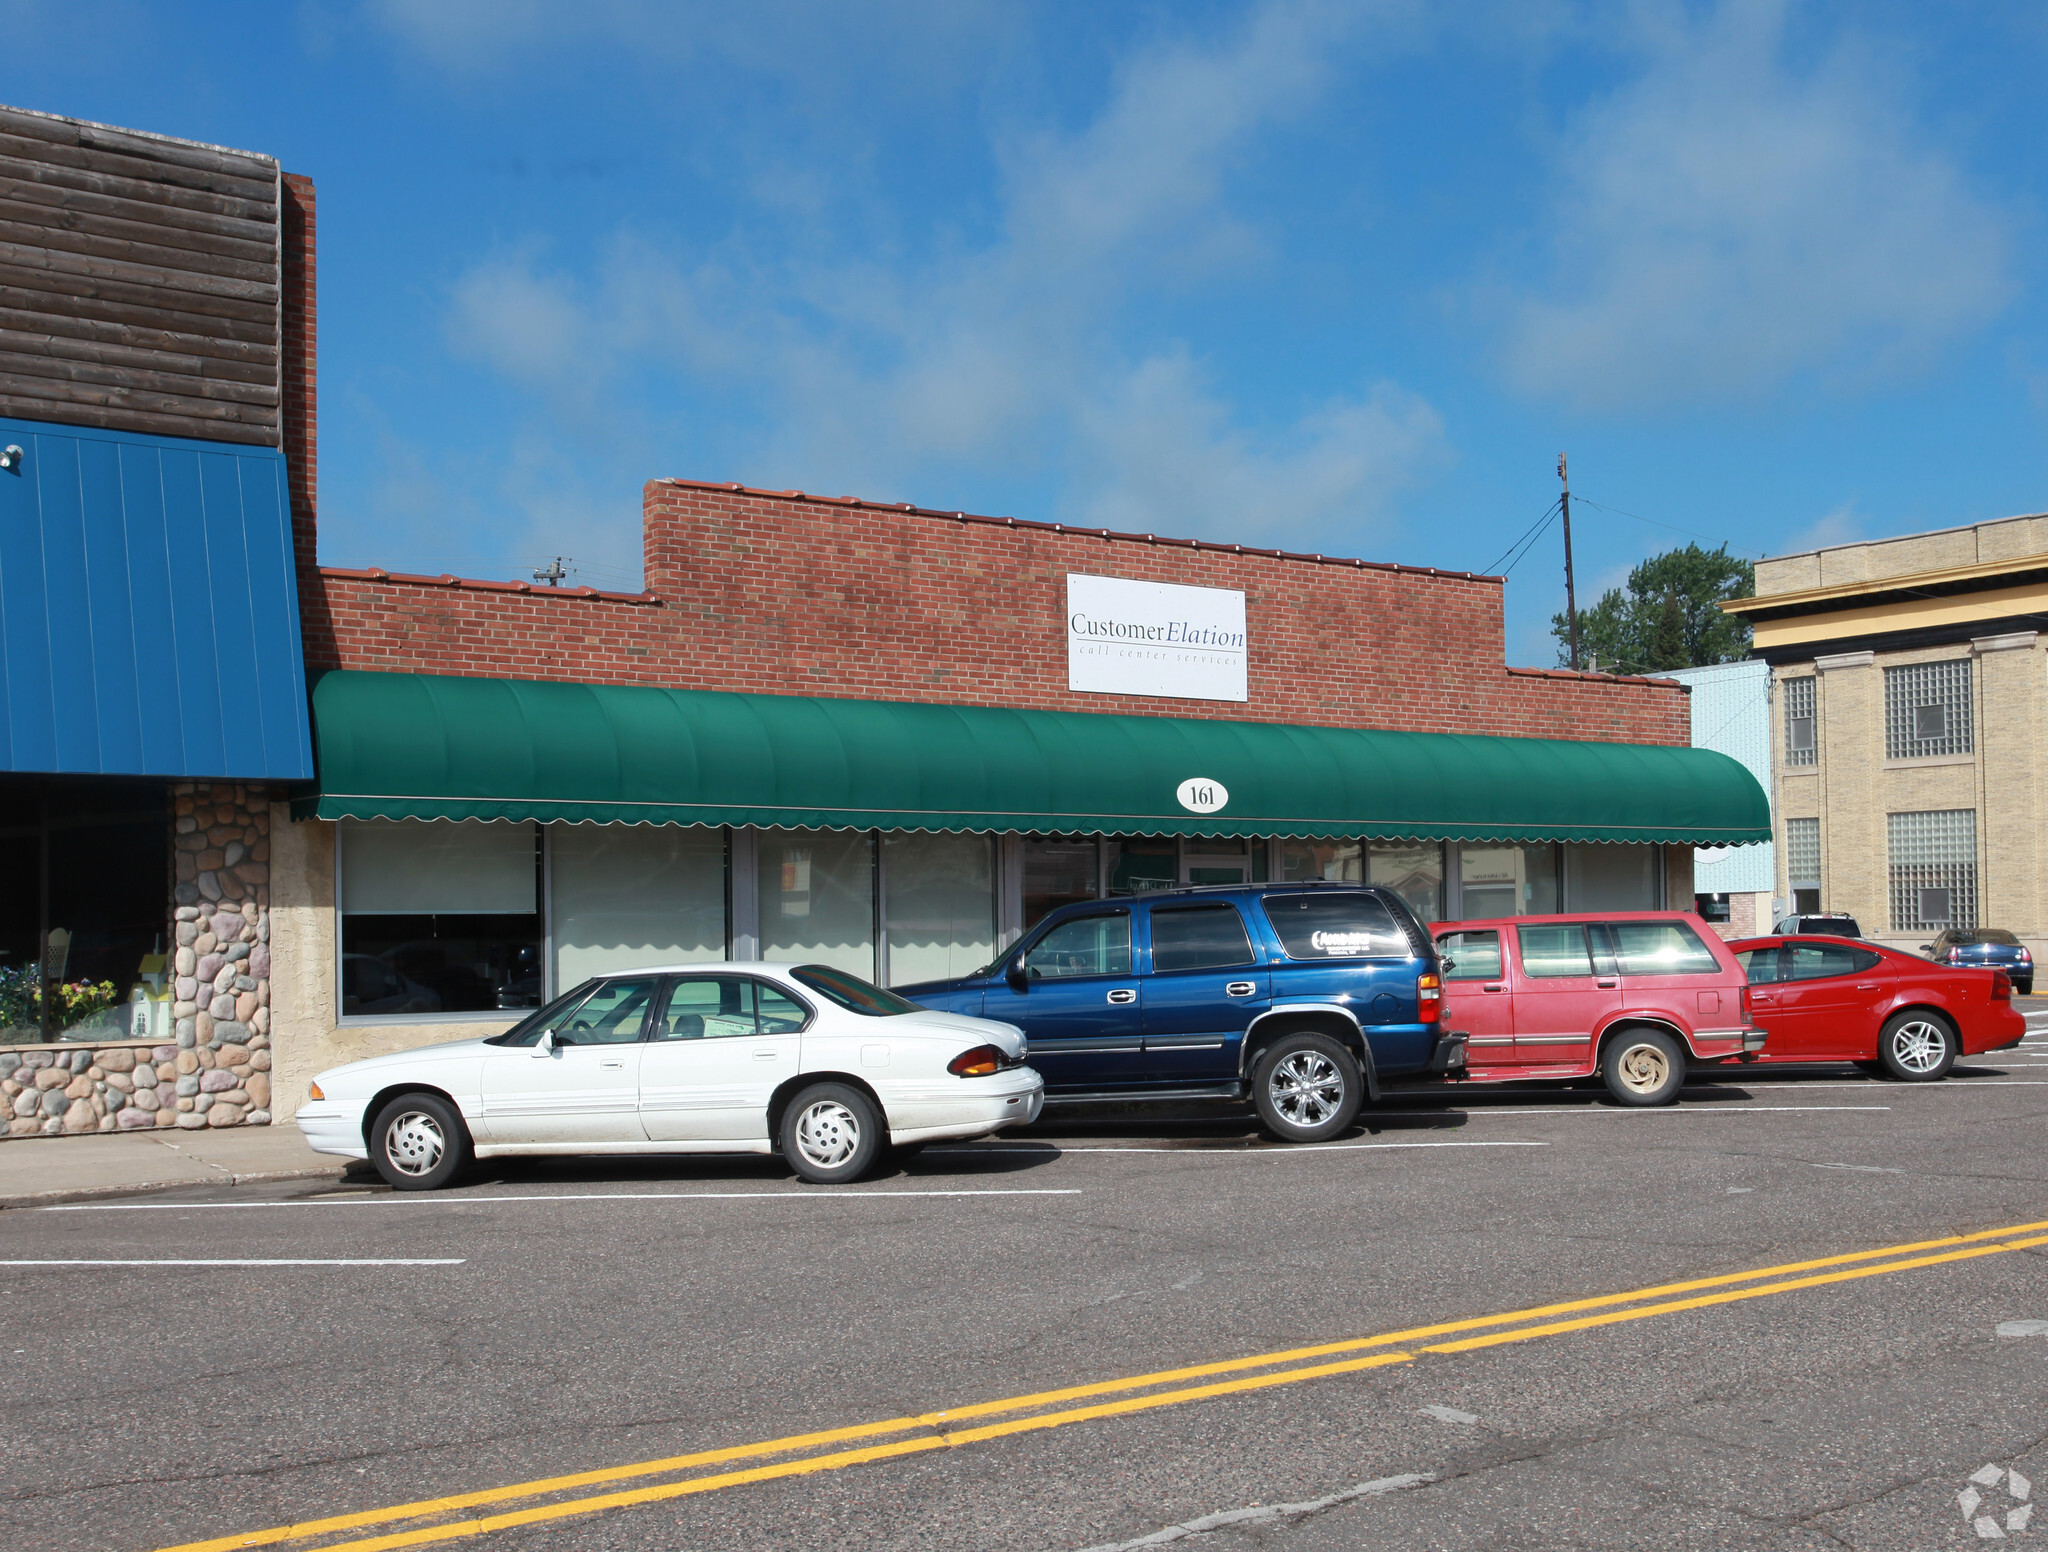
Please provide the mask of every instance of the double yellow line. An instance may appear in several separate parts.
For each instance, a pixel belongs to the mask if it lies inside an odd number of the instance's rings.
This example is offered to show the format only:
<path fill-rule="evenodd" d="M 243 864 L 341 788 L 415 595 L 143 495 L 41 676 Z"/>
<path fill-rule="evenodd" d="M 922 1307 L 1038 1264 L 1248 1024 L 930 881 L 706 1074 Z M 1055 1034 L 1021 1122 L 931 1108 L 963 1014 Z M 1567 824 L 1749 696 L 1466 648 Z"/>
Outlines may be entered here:
<path fill-rule="evenodd" d="M 1006 1398 L 926 1413 L 560 1476 L 188 1543 L 160 1552 L 227 1552 L 318 1538 L 322 1552 L 371 1552 L 420 1546 L 765 1481 L 820 1473 L 1013 1435 L 1414 1361 L 1418 1354 L 1452 1354 L 1827 1285 L 2048 1245 L 2048 1220 L 1786 1264 L 1311 1346 L 1301 1347 Z M 563 1497 L 582 1490 L 779 1456 L 794 1458 L 581 1496 Z M 543 1497 L 552 1501 L 480 1516 L 464 1512 Z M 325 1539 L 407 1522 L 412 1526 L 337 1541 Z M 1334 1356 L 1390 1348 L 1333 1361 Z"/>

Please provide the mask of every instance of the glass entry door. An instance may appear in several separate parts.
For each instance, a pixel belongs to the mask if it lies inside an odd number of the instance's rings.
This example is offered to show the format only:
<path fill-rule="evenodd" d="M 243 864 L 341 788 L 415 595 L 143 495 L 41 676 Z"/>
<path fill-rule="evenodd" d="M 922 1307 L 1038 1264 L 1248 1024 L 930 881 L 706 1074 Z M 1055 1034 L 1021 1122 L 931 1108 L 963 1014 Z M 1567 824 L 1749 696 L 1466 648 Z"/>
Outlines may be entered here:
<path fill-rule="evenodd" d="M 1254 882 L 1251 849 L 1253 844 L 1243 839 L 1201 837 L 1184 840 L 1182 858 L 1182 882 L 1193 885 L 1233 885 Z"/>

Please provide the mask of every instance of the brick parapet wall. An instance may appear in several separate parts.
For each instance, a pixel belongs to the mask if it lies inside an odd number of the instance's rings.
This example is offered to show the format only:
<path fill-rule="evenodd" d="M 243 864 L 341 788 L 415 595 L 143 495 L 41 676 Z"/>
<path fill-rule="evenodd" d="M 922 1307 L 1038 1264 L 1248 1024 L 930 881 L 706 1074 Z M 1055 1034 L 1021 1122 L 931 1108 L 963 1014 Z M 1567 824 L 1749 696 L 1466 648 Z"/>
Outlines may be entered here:
<path fill-rule="evenodd" d="M 292 511 L 295 557 L 303 579 L 316 567 L 317 454 L 318 450 L 317 391 L 317 264 L 315 187 L 309 178 L 286 172 L 281 179 L 282 266 L 281 339 L 282 436 Z"/>
<path fill-rule="evenodd" d="M 318 606 L 305 610 L 309 666 L 1277 722 L 1685 745 L 1690 739 L 1685 695 L 1673 682 L 1504 668 L 1500 579 L 912 509 L 659 480 L 644 493 L 648 595 L 634 596 L 326 570 L 318 573 Z M 1066 689 L 1064 577 L 1071 572 L 1244 590 L 1252 648 L 1247 703 L 1092 695 Z"/>

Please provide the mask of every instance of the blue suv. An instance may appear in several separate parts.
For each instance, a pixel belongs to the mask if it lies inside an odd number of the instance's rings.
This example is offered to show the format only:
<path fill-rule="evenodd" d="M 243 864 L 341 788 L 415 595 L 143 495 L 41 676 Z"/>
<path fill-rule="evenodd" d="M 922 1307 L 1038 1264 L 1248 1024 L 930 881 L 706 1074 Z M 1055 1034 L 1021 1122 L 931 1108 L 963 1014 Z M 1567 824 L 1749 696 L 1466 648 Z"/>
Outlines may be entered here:
<path fill-rule="evenodd" d="M 1302 883 L 1191 888 L 1071 905 L 1054 911 L 992 964 L 964 978 L 894 988 L 922 1006 L 1009 1022 L 1026 1032 L 1029 1061 L 1046 1080 L 1046 1103 L 1250 1097 L 1266 1127 L 1286 1141 L 1318 1141 L 1343 1132 L 1386 1076 L 1454 1072 L 1463 1066 L 1465 1036 L 1439 1030 L 1442 985 L 1431 937 L 1396 894 L 1363 885 Z"/>

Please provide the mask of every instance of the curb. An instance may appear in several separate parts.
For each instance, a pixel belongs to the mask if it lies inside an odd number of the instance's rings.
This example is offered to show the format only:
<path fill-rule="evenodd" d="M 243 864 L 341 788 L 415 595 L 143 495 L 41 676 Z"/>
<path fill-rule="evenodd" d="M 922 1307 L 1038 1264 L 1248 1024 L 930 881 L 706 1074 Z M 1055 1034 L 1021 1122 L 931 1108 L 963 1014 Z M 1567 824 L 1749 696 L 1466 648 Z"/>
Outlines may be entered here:
<path fill-rule="evenodd" d="M 86 1188 L 64 1189 L 0 1197 L 0 1210 L 44 1207 L 108 1197 L 155 1194 L 188 1187 L 233 1186 L 308 1179 L 341 1178 L 346 1174 L 347 1164 L 338 1163 L 331 1167 L 221 1174 L 211 1178 L 120 1184 Z"/>

